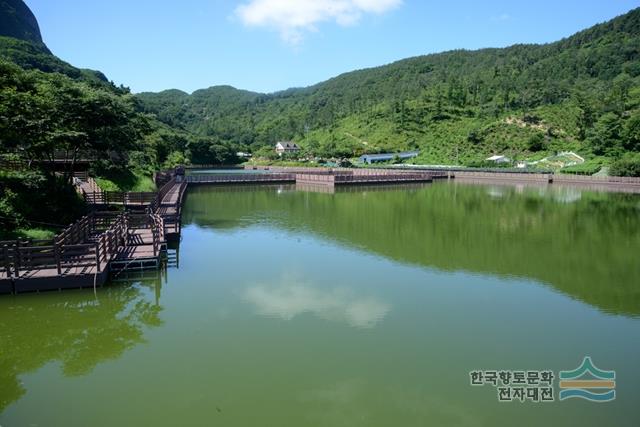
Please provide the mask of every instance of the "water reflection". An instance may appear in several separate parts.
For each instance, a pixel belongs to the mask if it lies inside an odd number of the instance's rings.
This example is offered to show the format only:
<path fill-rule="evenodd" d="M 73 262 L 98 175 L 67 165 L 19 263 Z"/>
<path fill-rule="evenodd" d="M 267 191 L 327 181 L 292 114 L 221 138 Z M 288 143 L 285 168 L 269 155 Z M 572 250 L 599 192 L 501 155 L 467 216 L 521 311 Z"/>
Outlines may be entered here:
<path fill-rule="evenodd" d="M 528 191 L 532 193 L 536 192 L 541 199 L 548 198 L 560 203 L 573 203 L 579 201 L 582 197 L 583 190 L 573 187 L 561 186 L 536 183 L 511 185 L 507 183 L 496 183 L 486 184 L 486 182 L 480 185 L 486 186 L 487 195 L 493 198 L 498 199 L 505 197 L 509 197 L 511 193 L 522 195 L 526 195 Z M 471 183 L 478 184 L 476 181 Z"/>
<path fill-rule="evenodd" d="M 339 425 L 352 426 L 371 426 L 382 418 L 393 419 L 393 424 L 402 425 L 414 425 L 417 420 L 420 425 L 436 425 L 475 426 L 482 425 L 477 415 L 469 406 L 457 404 L 450 399 L 443 398 L 436 392 L 429 393 L 424 390 L 369 382 L 363 379 L 351 378 L 328 385 L 324 388 L 306 391 L 300 397 L 301 402 L 310 406 L 309 415 L 315 425 L 335 426 Z"/>
<path fill-rule="evenodd" d="M 286 279 L 275 285 L 259 284 L 247 288 L 242 295 L 245 300 L 255 306 L 257 314 L 289 320 L 305 313 L 311 313 L 323 319 L 331 321 L 345 322 L 352 327 L 361 328 L 372 328 L 384 319 L 391 307 L 377 298 L 370 296 L 358 296 L 343 288 L 336 288 L 328 290 L 320 290 L 307 283 L 290 279 Z"/>
<path fill-rule="evenodd" d="M 376 191 L 359 187 L 327 194 L 283 188 L 278 196 L 273 188 L 243 187 L 241 192 L 226 188 L 193 188 L 183 215 L 184 221 L 230 228 L 266 225 L 301 233 L 310 233 L 400 262 L 448 271 L 460 271 L 534 279 L 576 299 L 586 302 L 607 312 L 635 316 L 640 315 L 640 292 L 637 286 L 640 270 L 637 255 L 640 251 L 640 217 L 638 213 L 638 195 L 594 192 L 568 187 L 540 185 L 471 185 L 452 181 L 395 189 L 381 188 Z"/>
<path fill-rule="evenodd" d="M 82 376 L 88 374 L 100 363 L 118 358 L 126 351 L 143 342 L 145 329 L 162 325 L 160 315 L 159 294 L 152 294 L 159 290 L 160 281 L 146 279 L 101 289 L 94 294 L 94 290 L 69 291 L 58 293 L 27 294 L 0 299 L 0 413 L 10 404 L 20 398 L 26 392 L 19 378 L 23 374 L 35 371 L 52 361 L 58 361 L 65 376 Z"/>

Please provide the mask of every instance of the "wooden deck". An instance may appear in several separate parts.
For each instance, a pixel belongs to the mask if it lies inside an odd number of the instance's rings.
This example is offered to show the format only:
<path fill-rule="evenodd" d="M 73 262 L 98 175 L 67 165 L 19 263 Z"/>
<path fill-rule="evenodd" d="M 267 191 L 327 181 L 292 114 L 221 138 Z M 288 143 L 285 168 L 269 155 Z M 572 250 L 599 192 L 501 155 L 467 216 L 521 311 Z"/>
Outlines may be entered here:
<path fill-rule="evenodd" d="M 174 241 L 179 240 L 181 229 L 181 213 L 183 201 L 187 186 L 187 182 L 184 176 L 177 175 L 163 186 L 158 194 L 157 198 L 151 206 L 151 210 L 163 219 L 165 236 L 167 241 Z"/>
<path fill-rule="evenodd" d="M 72 225 L 51 241 L 14 241 L 0 242 L 0 293 L 17 293 L 35 291 L 101 286 L 107 281 L 111 270 L 159 268 L 162 253 L 166 248 L 166 237 L 162 215 L 150 211 L 146 213 L 137 213 L 126 212 L 121 214 L 93 212 Z"/>
<path fill-rule="evenodd" d="M 185 175 L 165 171 L 156 175 L 163 183 L 159 191 L 154 193 L 124 193 L 104 192 L 85 174 L 77 178 L 76 185 L 79 193 L 83 195 L 91 213 L 70 226 L 54 239 L 50 241 L 16 241 L 0 242 L 0 293 L 9 293 L 100 286 L 106 282 L 111 271 L 142 270 L 149 268 L 159 268 L 161 256 L 166 250 L 168 241 L 179 239 L 181 231 L 181 210 L 187 185 L 224 184 L 270 184 L 291 183 L 321 185 L 329 187 L 347 185 L 395 184 L 429 182 L 436 177 L 433 173 L 359 170 L 306 169 L 268 173 Z M 118 205 L 130 210 L 123 213 L 101 212 L 100 207 Z"/>

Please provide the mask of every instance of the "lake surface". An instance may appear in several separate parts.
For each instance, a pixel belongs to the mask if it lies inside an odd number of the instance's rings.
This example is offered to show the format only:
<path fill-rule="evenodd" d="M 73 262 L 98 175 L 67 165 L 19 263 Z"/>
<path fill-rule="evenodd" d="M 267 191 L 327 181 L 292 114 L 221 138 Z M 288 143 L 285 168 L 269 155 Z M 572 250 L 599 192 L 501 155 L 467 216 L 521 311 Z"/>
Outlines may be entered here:
<path fill-rule="evenodd" d="M 640 426 L 640 196 L 586 192 L 572 188 L 477 185 L 445 182 L 398 188 L 355 188 L 329 195 L 288 186 L 243 187 L 195 187 L 188 191 L 183 216 L 183 233 L 177 265 L 164 273 L 88 291 L 72 291 L 0 298 L 0 426 L 220 425 L 225 426 L 571 426 Z M 558 399 L 558 382 L 554 378 L 555 402 L 498 402 L 496 387 L 470 385 L 470 370 L 558 371 L 576 369 L 587 355 L 598 368 L 616 371 L 616 400 L 605 403 Z"/>

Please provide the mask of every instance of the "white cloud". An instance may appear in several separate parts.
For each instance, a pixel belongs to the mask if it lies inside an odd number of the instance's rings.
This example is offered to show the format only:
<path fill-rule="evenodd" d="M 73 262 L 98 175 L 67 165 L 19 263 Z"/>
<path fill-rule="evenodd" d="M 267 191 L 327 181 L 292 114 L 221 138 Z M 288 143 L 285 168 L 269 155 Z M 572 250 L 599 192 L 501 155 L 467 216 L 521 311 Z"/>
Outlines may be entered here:
<path fill-rule="evenodd" d="M 276 286 L 258 285 L 246 289 L 243 295 L 244 299 L 255 306 L 259 314 L 289 320 L 304 313 L 312 313 L 321 318 L 333 321 L 343 321 L 353 327 L 360 328 L 372 328 L 383 319 L 390 310 L 390 306 L 374 297 L 358 297 L 344 290 L 337 289 L 323 290 L 316 289 L 309 285 L 284 282 Z"/>
<path fill-rule="evenodd" d="M 403 0 L 250 0 L 236 8 L 235 13 L 246 26 L 263 27 L 274 29 L 279 32 L 283 40 L 291 44 L 297 44 L 301 42 L 306 31 L 317 31 L 317 23 L 332 21 L 344 26 L 355 24 L 363 14 L 369 13 L 374 14 L 382 14 L 400 5 Z"/>

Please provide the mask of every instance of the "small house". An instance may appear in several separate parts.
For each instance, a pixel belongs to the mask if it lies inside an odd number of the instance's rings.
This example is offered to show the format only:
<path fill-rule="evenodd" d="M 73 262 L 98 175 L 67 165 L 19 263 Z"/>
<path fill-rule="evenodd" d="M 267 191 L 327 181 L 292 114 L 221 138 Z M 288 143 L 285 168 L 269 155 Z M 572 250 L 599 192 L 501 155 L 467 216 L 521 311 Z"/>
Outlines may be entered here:
<path fill-rule="evenodd" d="M 282 141 L 277 143 L 275 147 L 275 151 L 281 156 L 285 153 L 295 153 L 299 151 L 300 151 L 300 147 L 296 144 L 294 142 L 286 141 Z"/>

